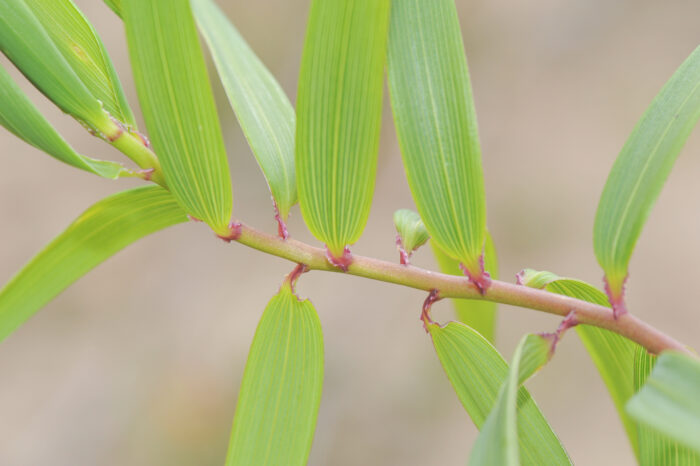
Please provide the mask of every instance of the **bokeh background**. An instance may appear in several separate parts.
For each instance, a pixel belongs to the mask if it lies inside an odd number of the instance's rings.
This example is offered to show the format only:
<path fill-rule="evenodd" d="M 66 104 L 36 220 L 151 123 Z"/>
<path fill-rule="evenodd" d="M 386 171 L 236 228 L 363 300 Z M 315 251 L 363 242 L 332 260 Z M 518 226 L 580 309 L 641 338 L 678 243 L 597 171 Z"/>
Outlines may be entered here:
<path fill-rule="evenodd" d="M 262 310 L 292 265 L 282 260 L 216 240 L 204 226 L 190 223 L 156 234 L 126 249 L 75 284 L 0 345 L 0 464 L 4 466 L 55 465 L 222 465 L 247 351 Z M 522 267 L 545 269 L 600 285 L 601 273 L 592 252 L 592 226 L 597 203 L 610 166 L 638 118 L 673 71 L 700 42 L 700 3 L 695 0 L 529 0 L 457 0 L 477 105 L 488 198 L 488 222 L 498 248 L 503 279 L 511 280 Z M 310 465 L 464 465 L 477 433 L 448 384 L 418 319 L 424 292 L 337 274 L 309 273 L 300 281 L 300 293 L 313 299 L 324 326 L 326 357 L 324 393 Z M 682 153 L 640 239 L 632 261 L 628 303 L 634 313 L 689 344 L 699 347 L 700 183 L 700 131 L 696 130 Z M 109 182 L 60 164 L 0 129 L 0 282 L 6 282 L 26 261 L 84 209 L 106 195 L 136 184 L 128 180 Z M 603 384 L 574 332 L 566 336 L 553 361 L 527 384 L 577 465 L 627 465 L 635 462 Z M 225 10 L 294 101 L 308 0 L 220 1 Z M 385 108 L 375 200 L 367 229 L 353 252 L 397 261 L 391 217 L 395 208 L 412 207 L 387 101 Z M 230 158 L 237 218 L 269 231 L 275 230 L 267 188 L 212 69 L 211 73 Z M 101 33 L 135 109 L 137 104 L 121 22 L 98 0 L 79 0 L 79 4 Z M 521 334 L 554 329 L 559 319 L 532 311 L 502 305 L 499 316 L 498 345 L 508 360 Z M 58 129 L 84 154 L 121 160 L 121 156 L 55 108 L 12 71 Z M 291 235 L 314 243 L 295 208 L 290 224 Z M 453 318 L 447 301 L 436 306 L 435 317 L 443 321 Z M 417 265 L 436 267 L 428 249 L 415 255 Z"/>

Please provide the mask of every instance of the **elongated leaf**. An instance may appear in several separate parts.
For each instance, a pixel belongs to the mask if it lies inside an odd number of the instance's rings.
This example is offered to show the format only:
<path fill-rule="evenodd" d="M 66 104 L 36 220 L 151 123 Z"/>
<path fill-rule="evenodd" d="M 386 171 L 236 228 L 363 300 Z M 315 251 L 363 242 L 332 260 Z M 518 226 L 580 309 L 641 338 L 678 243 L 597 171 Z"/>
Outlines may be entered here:
<path fill-rule="evenodd" d="M 646 425 L 639 423 L 638 428 L 640 449 L 639 460 L 640 466 L 667 465 L 680 465 L 687 466 L 700 465 L 700 454 L 670 439 L 665 435 Z M 638 348 L 635 355 L 634 377 L 635 391 L 640 390 L 645 383 L 655 364 L 657 357 L 650 354 L 642 348 Z"/>
<path fill-rule="evenodd" d="M 397 231 L 397 245 L 402 252 L 402 263 L 408 263 L 408 259 L 413 252 L 428 241 L 429 235 L 419 215 L 415 212 L 409 209 L 400 209 L 394 212 L 393 218 L 394 224 Z"/>
<path fill-rule="evenodd" d="M 358 240 L 367 221 L 374 189 L 381 118 L 382 86 L 389 8 L 389 0 L 312 0 L 301 66 L 297 103 L 297 118 L 295 160 L 297 172 L 300 205 L 304 220 L 313 234 L 327 245 L 333 257 L 342 257 L 345 246 Z"/>
<path fill-rule="evenodd" d="M 297 195 L 294 156 L 295 113 L 291 103 L 278 83 L 241 36 L 236 29 L 212 0 L 192 0 L 192 7 L 201 32 L 209 46 L 226 93 L 255 156 L 265 176 L 282 220 L 286 219 L 290 209 L 297 201 Z"/>
<path fill-rule="evenodd" d="M 602 194 L 596 215 L 594 231 L 594 247 L 596 256 L 605 273 L 613 300 L 621 300 L 623 284 L 628 272 L 628 264 L 637 240 L 649 213 L 683 145 L 700 117 L 700 47 L 698 47 L 678 69 L 656 97 L 631 134 L 613 166 Z"/>
<path fill-rule="evenodd" d="M 626 413 L 624 407 L 626 403 L 634 394 L 636 390 L 634 384 L 634 359 L 635 351 L 642 349 L 639 345 L 615 333 L 592 326 L 578 325 L 575 329 L 597 368 L 611 396 L 636 455 L 639 459 L 638 433 L 636 424 Z M 610 306 L 606 294 L 589 284 L 579 280 L 560 277 L 550 272 L 537 272 L 529 268 L 519 274 L 519 279 L 523 285 L 538 288 L 605 306 Z"/>
<path fill-rule="evenodd" d="M 437 354 L 450 381 L 464 407 L 478 428 L 482 428 L 489 414 L 495 405 L 501 386 L 508 376 L 508 366 L 501 356 L 489 342 L 475 331 L 460 323 L 452 322 L 443 327 L 433 324 L 428 326 Z M 561 444 L 527 390 L 522 386 L 517 392 L 518 435 L 520 446 L 520 456 L 523 465 L 546 465 L 571 464 Z"/>
<path fill-rule="evenodd" d="M 700 454 L 700 397 L 700 362 L 695 357 L 673 352 L 664 352 L 658 358 L 653 370 L 640 390 L 627 404 L 627 410 L 630 416 L 661 434 L 686 446 Z M 681 459 L 689 462 L 694 460 L 689 453 Z"/>
<path fill-rule="evenodd" d="M 485 195 L 476 117 L 457 14 L 453 0 L 394 0 L 392 4 L 388 60 L 389 88 L 397 132 L 409 185 L 419 212 L 433 240 L 445 253 L 463 263 L 473 277 L 481 277 L 480 257 L 483 251 L 486 232 L 486 218 Z"/>
<path fill-rule="evenodd" d="M 56 131 L 27 97 L 2 66 L 0 66 L 0 124 L 14 134 L 28 143 L 48 153 L 57 159 L 75 167 L 91 172 L 103 177 L 113 179 L 123 175 L 128 175 L 129 171 L 117 163 L 95 160 L 76 153 L 73 149 Z"/>
<path fill-rule="evenodd" d="M 104 3 L 111 9 L 119 16 L 121 16 L 121 0 L 104 0 Z"/>
<path fill-rule="evenodd" d="M 539 335 L 529 334 L 524 337 L 516 349 L 507 377 L 500 391 L 496 403 L 483 426 L 472 451 L 469 464 L 473 466 L 484 465 L 520 466 L 520 461 L 518 430 L 517 401 L 517 392 L 519 387 L 540 368 L 549 361 L 551 342 Z"/>
<path fill-rule="evenodd" d="M 25 0 L 28 5 L 73 70 L 93 96 L 101 102 L 106 110 L 114 117 L 130 126 L 135 127 L 134 117 L 126 99 L 118 77 L 101 39 L 87 19 L 71 0 Z"/>
<path fill-rule="evenodd" d="M 494 343 L 497 317 L 497 303 L 483 300 L 452 299 L 458 320 L 475 330 L 492 343 Z M 441 272 L 453 275 L 462 275 L 459 265 L 459 261 L 450 257 L 435 244 L 431 243 L 434 254 Z M 499 275 L 498 260 L 494 244 L 491 235 L 487 233 L 484 256 L 485 267 L 490 273 L 492 278 L 497 279 Z"/>
<path fill-rule="evenodd" d="M 323 377 L 323 341 L 320 323 L 313 305 L 307 300 L 299 300 L 291 290 L 289 283 L 285 282 L 278 293 L 270 302 L 265 310 L 257 329 L 250 351 L 238 399 L 226 464 L 230 466 L 237 465 L 305 465 L 310 451 L 321 397 Z"/>
<path fill-rule="evenodd" d="M 170 226 L 187 220 L 186 215 L 167 191 L 157 186 L 146 186 L 122 192 L 104 199 L 87 210 L 28 263 L 0 292 L 0 342 L 52 299 L 78 279 L 96 266 L 128 245 L 145 236 Z"/>
<path fill-rule="evenodd" d="M 108 114 L 103 110 L 102 105 L 91 93 L 75 73 L 32 12 L 23 0 L 3 0 L 0 4 L 0 49 L 20 70 L 38 88 L 61 109 L 95 130 L 103 132 L 108 136 L 119 129 L 110 119 Z"/>
<path fill-rule="evenodd" d="M 155 151 L 158 155 L 170 190 L 188 213 L 208 223 L 218 235 L 229 236 L 232 210 L 232 193 L 230 175 L 221 131 L 203 57 L 188 0 L 174 0 L 165 2 L 157 0 L 126 0 L 122 6 L 132 67 L 144 117 Z"/>

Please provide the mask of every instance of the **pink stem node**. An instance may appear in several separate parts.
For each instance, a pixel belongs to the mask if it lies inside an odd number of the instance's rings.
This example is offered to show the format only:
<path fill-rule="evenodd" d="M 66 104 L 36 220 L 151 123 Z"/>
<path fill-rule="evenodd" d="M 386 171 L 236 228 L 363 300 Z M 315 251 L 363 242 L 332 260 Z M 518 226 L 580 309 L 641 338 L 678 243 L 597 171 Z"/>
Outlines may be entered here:
<path fill-rule="evenodd" d="M 396 245 L 398 249 L 400 256 L 400 265 L 410 265 L 410 259 L 411 253 L 406 251 L 403 245 L 403 243 L 400 235 L 398 233 L 396 236 Z"/>
<path fill-rule="evenodd" d="M 430 315 L 430 312 L 433 304 L 443 298 L 439 297 L 439 291 L 436 289 L 432 289 L 425 300 L 423 305 L 420 319 L 423 323 L 423 326 L 426 332 L 429 333 L 429 325 L 437 325 L 432 319 Z"/>
<path fill-rule="evenodd" d="M 302 263 L 298 263 L 294 269 L 289 273 L 285 279 L 286 282 L 289 283 L 292 293 L 296 295 L 296 291 L 295 289 L 296 283 L 301 275 L 309 271 L 308 266 Z"/>
<path fill-rule="evenodd" d="M 326 244 L 326 257 L 329 263 L 334 266 L 340 269 L 344 272 L 347 272 L 349 268 L 353 261 L 353 258 L 348 246 L 345 246 L 343 253 L 340 257 L 335 257 L 331 252 Z"/>
<path fill-rule="evenodd" d="M 484 258 L 483 253 L 479 258 L 479 269 L 480 267 L 479 275 L 473 275 L 466 266 L 462 263 L 458 264 L 460 268 L 464 274 L 469 280 L 477 289 L 482 296 L 486 294 L 486 292 L 491 285 L 492 281 L 490 274 L 484 270 Z"/>
<path fill-rule="evenodd" d="M 288 230 L 285 222 L 282 218 L 277 204 L 273 198 L 273 202 L 275 214 L 275 219 L 278 225 L 278 236 L 284 240 L 287 240 L 289 236 Z"/>
<path fill-rule="evenodd" d="M 139 170 L 136 172 L 142 179 L 146 181 L 150 181 L 155 170 L 154 168 L 149 168 L 147 169 L 143 169 Z"/>
<path fill-rule="evenodd" d="M 571 310 L 562 321 L 554 332 L 546 332 L 538 333 L 541 337 L 551 341 L 550 352 L 550 358 L 554 355 L 557 345 L 562 338 L 564 333 L 569 329 L 579 324 L 575 315 L 575 310 Z"/>
<path fill-rule="evenodd" d="M 623 315 L 628 313 L 624 299 L 626 283 L 629 275 L 626 275 L 618 292 L 613 292 L 608 281 L 607 276 L 604 276 L 604 289 L 612 308 L 613 314 L 613 318 L 616 320 Z"/>
<path fill-rule="evenodd" d="M 112 122 L 117 126 L 117 130 L 114 134 L 106 135 L 106 137 L 109 142 L 113 142 L 120 138 L 125 131 L 125 129 L 124 124 L 115 118 L 110 115 L 109 117 Z"/>
<path fill-rule="evenodd" d="M 238 222 L 232 221 L 228 226 L 230 233 L 227 235 L 217 235 L 217 237 L 228 243 L 239 239 L 241 235 L 242 231 L 242 225 Z"/>

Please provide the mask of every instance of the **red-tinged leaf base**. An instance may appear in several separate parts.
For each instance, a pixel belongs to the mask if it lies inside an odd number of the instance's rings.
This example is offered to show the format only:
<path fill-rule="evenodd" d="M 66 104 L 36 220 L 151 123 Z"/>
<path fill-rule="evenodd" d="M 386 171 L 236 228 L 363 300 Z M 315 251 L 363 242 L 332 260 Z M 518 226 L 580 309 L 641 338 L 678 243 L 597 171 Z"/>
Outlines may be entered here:
<path fill-rule="evenodd" d="M 478 273 L 473 273 L 462 263 L 458 264 L 460 268 L 464 274 L 469 280 L 477 289 L 481 295 L 485 295 L 492 282 L 490 274 L 484 270 L 484 258 L 482 253 L 479 259 L 479 269 Z"/>
<path fill-rule="evenodd" d="M 575 311 L 573 310 L 567 314 L 567 315 L 562 321 L 554 332 L 545 332 L 539 333 L 540 336 L 550 341 L 551 344 L 550 349 L 550 357 L 554 355 L 557 345 L 567 330 L 579 324 L 575 316 Z"/>
<path fill-rule="evenodd" d="M 439 295 L 439 292 L 436 288 L 430 291 L 428 296 L 424 302 L 422 310 L 420 319 L 423 323 L 423 326 L 426 332 L 429 333 L 429 325 L 437 325 L 432 319 L 430 315 L 431 308 L 434 303 L 442 299 Z"/>
<path fill-rule="evenodd" d="M 400 256 L 400 263 L 403 265 L 409 265 L 410 263 L 410 257 L 411 253 L 407 252 L 404 247 L 403 244 L 401 237 L 398 233 L 396 236 L 396 245 L 398 249 Z"/>
<path fill-rule="evenodd" d="M 604 289 L 613 310 L 613 316 L 615 320 L 628 312 L 624 299 L 625 289 L 626 283 L 629 275 L 626 275 L 620 286 L 615 289 L 611 287 L 607 276 L 604 276 Z"/>
<path fill-rule="evenodd" d="M 289 236 L 288 230 L 286 224 L 281 215 L 277 203 L 273 198 L 273 202 L 275 214 L 275 219 L 278 225 L 278 236 L 284 240 L 287 240 Z"/>
<path fill-rule="evenodd" d="M 340 269 L 344 272 L 347 272 L 349 267 L 352 264 L 353 258 L 351 253 L 347 245 L 344 249 L 343 254 L 339 257 L 334 256 L 331 252 L 327 245 L 326 248 L 326 257 L 330 264 Z"/>
<path fill-rule="evenodd" d="M 288 284 L 293 294 L 299 298 L 296 294 L 295 286 L 297 281 L 302 274 L 310 270 L 305 264 L 299 263 L 286 277 L 284 283 Z"/>
<path fill-rule="evenodd" d="M 242 227 L 240 223 L 236 222 L 231 222 L 228 227 L 229 229 L 229 234 L 225 235 L 216 235 L 225 242 L 229 243 L 236 240 L 240 237 L 242 231 Z"/>

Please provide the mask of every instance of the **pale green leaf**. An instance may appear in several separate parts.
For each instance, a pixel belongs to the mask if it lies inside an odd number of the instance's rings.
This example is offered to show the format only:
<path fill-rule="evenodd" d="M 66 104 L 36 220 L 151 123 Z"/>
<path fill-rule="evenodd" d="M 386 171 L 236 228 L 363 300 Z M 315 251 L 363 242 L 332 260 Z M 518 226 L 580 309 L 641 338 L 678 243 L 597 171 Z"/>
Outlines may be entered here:
<path fill-rule="evenodd" d="M 450 381 L 465 409 L 478 428 L 482 428 L 489 414 L 495 405 L 500 388 L 508 376 L 508 365 L 494 347 L 480 334 L 463 324 L 454 322 L 443 327 L 433 324 L 428 326 L 437 354 Z M 523 465 L 539 466 L 546 465 L 571 464 L 561 444 L 527 390 L 522 386 L 517 392 L 518 437 L 520 446 L 520 457 Z"/>
<path fill-rule="evenodd" d="M 517 398 L 518 388 L 531 376 L 549 361 L 551 344 L 550 340 L 538 335 L 530 334 L 525 336 L 517 347 L 507 376 L 501 388 L 496 402 L 483 426 L 472 451 L 469 464 L 473 466 L 489 466 L 493 465 L 514 466 L 520 466 L 520 458 L 518 432 L 518 415 Z M 562 449 L 561 464 L 571 464 Z M 550 461 L 546 464 L 556 464 Z"/>
<path fill-rule="evenodd" d="M 119 16 L 121 16 L 121 0 L 104 0 L 104 3 L 111 9 Z"/>
<path fill-rule="evenodd" d="M 394 224 L 397 231 L 398 237 L 397 241 L 400 241 L 400 245 L 409 257 L 417 249 L 428 241 L 429 235 L 419 215 L 415 212 L 409 209 L 400 209 L 394 212 L 393 218 Z"/>
<path fill-rule="evenodd" d="M 85 86 L 58 49 L 24 0 L 2 0 L 0 4 L 0 49 L 35 86 L 64 111 L 95 130 L 102 132 L 109 136 L 118 129 L 100 103 Z"/>
<path fill-rule="evenodd" d="M 209 47 L 224 88 L 245 135 L 264 174 L 282 220 L 286 219 L 290 209 L 297 201 L 297 196 L 294 155 L 295 112 L 289 100 L 273 76 L 255 54 L 224 14 L 212 0 L 193 0 L 192 6 L 199 28 Z"/>
<path fill-rule="evenodd" d="M 637 240 L 650 211 L 664 184 L 680 151 L 700 116 L 700 47 L 697 47 L 665 85 L 646 111 L 625 144 L 613 166 L 602 194 L 596 215 L 594 231 L 594 249 L 597 258 L 606 275 L 613 297 L 619 299 L 628 269 L 628 264 Z"/>
<path fill-rule="evenodd" d="M 143 237 L 172 225 L 186 221 L 186 215 L 167 191 L 157 186 L 146 186 L 122 192 L 106 198 L 89 208 L 28 263 L 0 292 L 0 342 L 53 298 L 96 266 L 128 245 Z"/>
<path fill-rule="evenodd" d="M 285 282 L 278 293 L 268 304 L 259 323 L 249 354 L 237 403 L 226 466 L 271 465 L 306 465 L 313 438 L 321 396 L 323 377 L 323 338 L 319 320 L 311 301 L 298 299 L 291 289 L 289 283 Z"/>
<path fill-rule="evenodd" d="M 393 0 L 392 5 L 388 53 L 388 67 L 389 87 L 395 123 L 409 185 L 418 210 L 433 241 L 450 256 L 464 264 L 472 276 L 481 276 L 480 258 L 484 247 L 486 231 L 486 216 L 485 197 L 477 123 L 468 71 L 454 0 Z"/>
<path fill-rule="evenodd" d="M 312 233 L 327 245 L 332 255 L 338 257 L 343 255 L 344 247 L 358 240 L 366 224 L 374 191 L 382 104 L 382 87 L 390 0 L 312 0 L 302 59 L 298 91 L 295 154 L 300 205 L 304 220 Z"/>
<path fill-rule="evenodd" d="M 189 214 L 208 223 L 219 236 L 231 235 L 232 195 L 231 180 L 222 135 L 205 64 L 188 0 L 174 0 L 165 2 L 157 0 L 125 0 L 122 9 L 130 56 L 142 110 L 155 152 L 159 157 L 169 189 Z"/>
<path fill-rule="evenodd" d="M 674 441 L 667 436 L 653 428 L 642 423 L 638 427 L 640 451 L 639 460 L 641 466 L 666 465 L 692 466 L 700 464 L 700 451 L 696 452 Z M 657 357 L 650 354 L 642 348 L 637 348 L 634 371 L 635 377 L 635 390 L 640 390 L 646 382 L 656 362 Z M 695 436 L 700 434 L 696 429 Z M 700 416 L 700 410 L 696 413 Z"/>
<path fill-rule="evenodd" d="M 626 413 L 624 407 L 626 402 L 632 397 L 635 392 L 633 367 L 635 350 L 642 349 L 639 345 L 617 334 L 604 329 L 585 325 L 577 325 L 575 329 L 597 368 L 611 396 L 636 455 L 639 457 L 639 450 L 637 428 L 636 424 Z M 550 272 L 537 272 L 529 268 L 519 274 L 519 280 L 523 285 L 538 288 L 579 299 L 604 306 L 609 306 L 608 299 L 604 293 L 591 285 L 579 280 L 560 277 Z"/>
<path fill-rule="evenodd" d="M 95 160 L 76 153 L 73 149 L 56 131 L 27 97 L 2 66 L 0 66 L 0 124 L 17 136 L 33 146 L 70 165 L 96 174 L 103 177 L 113 179 L 123 176 L 129 176 L 130 172 L 118 163 Z"/>
<path fill-rule="evenodd" d="M 87 19 L 71 0 L 25 0 L 36 17 L 40 21 L 58 49 L 85 86 L 113 117 L 130 126 L 135 128 L 135 121 L 112 63 L 100 38 Z"/>
<path fill-rule="evenodd" d="M 495 340 L 495 335 L 497 311 L 497 303 L 483 300 L 452 299 L 458 320 L 472 328 L 478 332 L 493 344 Z M 459 261 L 450 257 L 439 248 L 435 243 L 431 242 L 432 248 L 440 269 L 442 273 L 454 275 L 462 275 L 459 265 Z M 497 279 L 499 274 L 498 261 L 494 244 L 491 235 L 487 233 L 484 254 L 485 269 L 489 272 L 492 278 Z"/>

